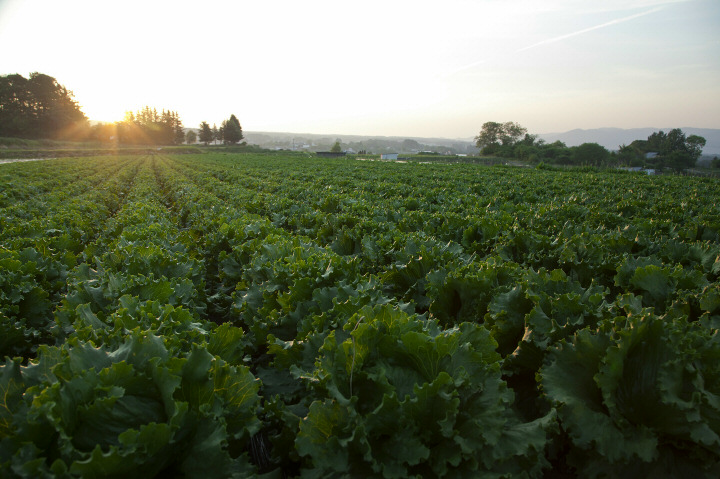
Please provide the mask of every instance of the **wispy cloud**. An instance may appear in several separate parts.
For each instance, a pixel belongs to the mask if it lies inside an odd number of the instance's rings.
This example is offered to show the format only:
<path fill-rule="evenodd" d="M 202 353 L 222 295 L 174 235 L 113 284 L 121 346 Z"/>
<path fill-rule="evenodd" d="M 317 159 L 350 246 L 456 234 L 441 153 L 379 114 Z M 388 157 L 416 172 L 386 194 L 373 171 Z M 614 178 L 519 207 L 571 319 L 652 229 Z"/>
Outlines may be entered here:
<path fill-rule="evenodd" d="M 567 34 L 544 40 L 520 49 L 516 50 L 516 53 L 521 52 L 544 45 L 554 43 L 573 37 L 597 30 L 629 21 L 660 11 L 666 8 L 665 6 L 659 6 L 643 12 L 616 19 L 591 27 L 583 29 Z"/>

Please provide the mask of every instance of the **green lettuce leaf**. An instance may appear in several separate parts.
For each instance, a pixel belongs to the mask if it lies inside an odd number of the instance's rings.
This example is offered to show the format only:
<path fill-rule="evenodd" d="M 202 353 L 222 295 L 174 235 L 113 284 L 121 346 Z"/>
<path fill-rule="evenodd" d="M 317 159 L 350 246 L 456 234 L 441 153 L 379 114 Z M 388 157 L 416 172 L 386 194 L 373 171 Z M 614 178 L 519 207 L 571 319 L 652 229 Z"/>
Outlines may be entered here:
<path fill-rule="evenodd" d="M 328 477 L 350 471 L 388 478 L 413 477 L 467 477 L 497 474 L 502 470 L 528 473 L 530 477 L 539 477 L 548 464 L 544 457 L 547 431 L 552 428 L 553 420 L 526 425 L 528 443 L 517 434 L 505 433 L 524 423 L 512 411 L 513 395 L 500 376 L 500 358 L 488 330 L 477 324 L 465 323 L 448 330 L 441 330 L 436 322 L 423 321 L 389 305 L 362 308 L 348 323 L 343 331 L 333 331 L 326 339 L 316 363 L 314 389 L 326 392 L 330 399 L 313 401 L 306 418 L 302 420 L 296 442 L 297 451 L 309 461 L 303 472 L 311 477 Z"/>
<path fill-rule="evenodd" d="M 231 366 L 199 345 L 185 355 L 173 357 L 160 337 L 135 332 L 111 352 L 73 338 L 61 348 L 44 348 L 36 362 L 22 368 L 17 361 L 6 362 L 0 370 L 0 386 L 5 398 L 4 408 L 0 406 L 0 423 L 3 445 L 2 467 L 15 471 L 34 471 L 48 475 L 47 466 L 85 477 L 118 477 L 129 474 L 151 477 L 161 473 L 194 477 L 231 477 L 253 472 L 243 447 L 260 426 L 257 416 L 259 383 L 246 367 Z"/>
<path fill-rule="evenodd" d="M 664 467 L 673 467 L 668 474 L 676 476 L 692 464 L 699 477 L 712 477 L 720 466 L 720 362 L 720 343 L 715 335 L 701 326 L 684 321 L 659 318 L 644 309 L 640 314 L 604 321 L 598 331 L 582 330 L 571 341 L 563 342 L 549 354 L 548 361 L 541 371 L 542 390 L 558 409 L 561 426 L 567 432 L 572 448 L 568 460 L 584 475 L 591 477 L 629 477 L 641 470 L 636 465 L 645 464 L 648 469 L 660 470 Z"/>

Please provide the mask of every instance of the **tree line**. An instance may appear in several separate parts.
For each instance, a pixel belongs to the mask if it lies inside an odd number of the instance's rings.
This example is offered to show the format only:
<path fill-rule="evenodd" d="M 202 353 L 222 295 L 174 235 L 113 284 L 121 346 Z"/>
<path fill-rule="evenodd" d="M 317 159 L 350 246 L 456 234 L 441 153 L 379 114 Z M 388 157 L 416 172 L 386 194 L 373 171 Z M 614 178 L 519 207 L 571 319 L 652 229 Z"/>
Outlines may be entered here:
<path fill-rule="evenodd" d="M 122 121 L 91 125 L 75 100 L 73 93 L 51 76 L 35 72 L 26 78 L 19 74 L 0 76 L 0 137 L 86 141 L 139 145 L 178 145 L 184 142 L 195 143 L 192 129 L 186 134 L 180 116 L 176 111 L 153 108 L 146 106 L 136 112 L 128 111 Z M 232 114 L 229 119 L 223 121 L 221 128 L 212 130 L 213 138 L 228 144 L 235 144 L 243 139 L 242 129 L 236 116 Z M 201 123 L 201 142 L 203 128 Z"/>
<path fill-rule="evenodd" d="M 686 136 L 682 129 L 674 129 L 667 133 L 661 131 L 653 133 L 645 140 L 635 140 L 629 145 L 620 145 L 617 152 L 612 152 L 597 143 L 585 143 L 571 148 L 561 141 L 547 143 L 533 134 L 528 134 L 527 129 L 514 122 L 487 122 L 482 125 L 481 131 L 475 138 L 475 143 L 482 155 L 515 158 L 533 163 L 544 163 L 581 166 L 669 168 L 678 171 L 695 166 L 706 143 L 705 138 L 697 135 Z"/>
<path fill-rule="evenodd" d="M 208 123 L 204 121 L 200 124 L 198 140 L 206 145 L 211 142 L 220 141 L 226 144 L 235 144 L 239 142 L 244 138 L 241 126 L 236 116 L 232 114 L 229 119 L 223 121 L 219 129 L 214 123 L 211 128 Z M 195 142 L 190 140 L 191 135 L 187 143 Z"/>
<path fill-rule="evenodd" d="M 87 119 L 75 100 L 71 91 L 59 84 L 54 77 L 35 72 L 26 78 L 19 74 L 0 76 L 0 137 L 11 137 L 33 139 L 56 139 L 82 137 L 87 131 Z"/>
<path fill-rule="evenodd" d="M 103 123 L 95 125 L 90 128 L 90 139 L 106 143 L 114 142 L 123 144 L 142 145 L 176 145 L 184 142 L 185 136 L 182 122 L 177 112 L 163 109 L 160 113 L 156 109 L 147 106 L 136 112 L 126 112 L 125 117 L 122 121 L 111 123 Z"/>
<path fill-rule="evenodd" d="M 127 112 L 124 119 L 120 122 L 101 124 L 92 127 L 91 138 L 102 142 L 111 142 L 115 141 L 122 144 L 130 144 L 141 145 L 145 144 L 160 145 L 179 145 L 183 143 L 194 144 L 198 139 L 198 135 L 192 130 L 185 131 L 180 118 L 177 112 L 163 110 L 159 112 L 147 106 L 135 113 Z M 226 144 L 236 144 L 244 138 L 239 120 L 233 113 L 228 120 L 224 120 L 220 129 L 210 130 L 212 137 L 208 139 L 204 131 L 208 123 L 204 122 L 200 125 L 200 135 L 199 140 L 207 145 L 210 141 L 219 140 Z"/>

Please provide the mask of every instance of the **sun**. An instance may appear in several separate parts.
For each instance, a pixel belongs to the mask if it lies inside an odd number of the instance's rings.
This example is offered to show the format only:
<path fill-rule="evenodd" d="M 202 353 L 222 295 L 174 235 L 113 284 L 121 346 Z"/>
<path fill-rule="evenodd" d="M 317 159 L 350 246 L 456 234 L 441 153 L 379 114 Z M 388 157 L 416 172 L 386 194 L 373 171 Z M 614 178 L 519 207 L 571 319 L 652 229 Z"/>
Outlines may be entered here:
<path fill-rule="evenodd" d="M 83 112 L 90 121 L 95 121 L 105 123 L 112 123 L 120 121 L 124 118 L 126 109 L 118 105 L 103 101 L 92 102 L 88 101 L 79 101 L 80 107 Z"/>
<path fill-rule="evenodd" d="M 131 108 L 123 96 L 113 92 L 109 85 L 105 84 L 98 84 L 94 82 L 86 80 L 76 81 L 72 85 L 73 95 L 81 110 L 89 120 L 107 123 L 117 122 L 123 120 L 126 111 Z"/>

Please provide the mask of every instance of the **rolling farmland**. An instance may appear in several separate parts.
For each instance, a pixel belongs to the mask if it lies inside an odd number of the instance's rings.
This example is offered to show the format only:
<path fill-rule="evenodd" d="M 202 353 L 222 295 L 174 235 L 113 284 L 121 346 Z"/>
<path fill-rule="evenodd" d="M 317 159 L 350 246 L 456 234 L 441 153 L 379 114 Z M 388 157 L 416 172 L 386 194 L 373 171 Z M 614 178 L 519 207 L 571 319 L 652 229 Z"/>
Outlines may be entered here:
<path fill-rule="evenodd" d="M 461 164 L 403 164 L 342 159 L 322 160 L 291 154 L 204 154 L 71 158 L 0 165 L 0 353 L 0 474 L 4 477 L 156 477 L 522 477 L 718 477 L 720 470 L 720 187 L 717 179 L 576 170 L 556 171 Z"/>

